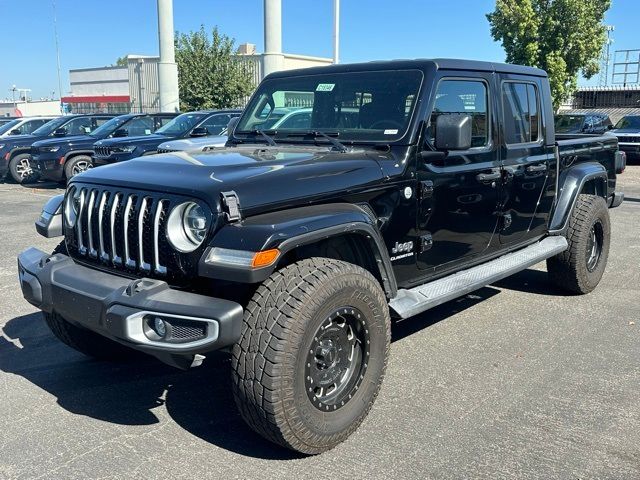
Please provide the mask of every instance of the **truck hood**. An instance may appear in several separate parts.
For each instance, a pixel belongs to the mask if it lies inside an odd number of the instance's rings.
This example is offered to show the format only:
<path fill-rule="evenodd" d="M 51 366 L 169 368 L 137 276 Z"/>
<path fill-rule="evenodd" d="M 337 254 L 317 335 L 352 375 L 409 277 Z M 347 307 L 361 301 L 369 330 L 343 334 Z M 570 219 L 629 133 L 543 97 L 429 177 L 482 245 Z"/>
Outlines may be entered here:
<path fill-rule="evenodd" d="M 225 146 L 228 136 L 208 136 L 206 137 L 201 137 L 189 139 L 185 139 L 173 140 L 160 144 L 158 148 L 161 149 L 182 151 L 199 150 L 208 146 L 217 147 Z"/>
<path fill-rule="evenodd" d="M 250 210 L 254 212 L 265 209 L 285 208 L 363 190 L 380 182 L 384 175 L 376 158 L 382 152 L 362 150 L 340 153 L 325 148 L 242 146 L 207 152 L 175 152 L 144 157 L 89 170 L 75 177 L 73 181 L 133 189 L 172 193 L 201 199 L 216 209 L 222 192 L 234 190 L 239 197 L 241 209 L 245 213 Z"/>

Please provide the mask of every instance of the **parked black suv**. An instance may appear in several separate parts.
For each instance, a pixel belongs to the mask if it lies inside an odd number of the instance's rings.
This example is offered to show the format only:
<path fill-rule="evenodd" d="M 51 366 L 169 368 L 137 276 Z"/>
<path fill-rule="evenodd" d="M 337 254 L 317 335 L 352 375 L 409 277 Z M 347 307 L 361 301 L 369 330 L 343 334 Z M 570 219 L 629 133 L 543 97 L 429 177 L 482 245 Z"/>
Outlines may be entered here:
<path fill-rule="evenodd" d="M 134 137 L 142 137 L 150 135 L 176 117 L 177 113 L 158 113 L 154 114 L 129 114 L 116 117 L 110 120 L 87 135 L 67 136 L 63 138 L 42 140 L 32 144 L 31 151 L 32 158 L 31 165 L 34 171 L 44 179 L 58 181 L 68 179 L 92 166 L 93 145 L 98 140 L 111 138 Z"/>
<path fill-rule="evenodd" d="M 616 176 L 625 166 L 614 135 L 555 135 L 549 82 L 545 71 L 529 67 L 458 60 L 439 59 L 339 65 L 273 73 L 261 83 L 235 127 L 231 125 L 227 147 L 206 152 L 160 154 L 82 173 L 71 180 L 65 194 L 50 199 L 35 226 L 41 234 L 63 240 L 52 254 L 31 247 L 19 255 L 19 276 L 24 297 L 41 310 L 53 333 L 69 346 L 95 357 L 118 359 L 135 348 L 181 368 L 197 367 L 212 350 L 231 348 L 232 392 L 243 418 L 263 437 L 309 455 L 331 449 L 354 432 L 370 410 L 381 385 L 390 351 L 391 318 L 407 318 L 546 260 L 550 283 L 575 294 L 585 294 L 598 286 L 608 259 L 611 230 L 608 207 L 618 207 L 624 196 L 615 190 Z M 272 112 L 301 100 L 312 110 L 310 124 L 262 131 Z M 429 352 L 421 352 L 427 369 Z"/>
<path fill-rule="evenodd" d="M 556 133 L 563 134 L 574 134 L 578 133 L 591 134 L 602 134 L 613 128 L 612 122 L 607 114 L 598 112 L 591 112 L 587 113 L 563 113 L 555 115 L 555 127 Z"/>
<path fill-rule="evenodd" d="M 16 182 L 20 183 L 33 180 L 35 176 L 30 165 L 32 144 L 40 140 L 70 136 L 85 135 L 93 131 L 104 123 L 113 118 L 115 115 L 103 114 L 89 114 L 85 115 L 77 115 L 63 116 L 52 120 L 28 135 L 18 135 L 0 140 L 0 178 L 4 177 L 8 171 Z"/>
<path fill-rule="evenodd" d="M 117 138 L 101 140 L 94 144 L 93 162 L 95 166 L 118 162 L 142 156 L 156 153 L 160 144 L 172 139 L 218 135 L 227 126 L 232 115 L 236 116 L 242 110 L 219 110 L 217 111 L 202 111 L 185 113 L 178 116 L 151 135 L 141 136 L 130 136 L 126 138 Z"/>

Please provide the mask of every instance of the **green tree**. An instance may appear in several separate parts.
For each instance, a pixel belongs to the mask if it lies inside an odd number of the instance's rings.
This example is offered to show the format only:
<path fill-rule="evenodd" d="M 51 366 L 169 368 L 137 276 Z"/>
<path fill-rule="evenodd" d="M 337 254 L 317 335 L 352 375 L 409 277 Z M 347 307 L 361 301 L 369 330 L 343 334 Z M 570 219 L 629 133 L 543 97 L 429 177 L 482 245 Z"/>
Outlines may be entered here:
<path fill-rule="evenodd" d="M 493 39 L 501 42 L 506 54 L 506 62 L 534 66 L 546 70 L 549 76 L 554 107 L 556 108 L 575 91 L 579 72 L 587 79 L 598 73 L 600 53 L 606 41 L 606 32 L 603 20 L 605 13 L 610 8 L 611 0 L 496 0 L 495 10 L 487 15 Z"/>
<path fill-rule="evenodd" d="M 128 66 L 128 61 L 126 56 L 122 57 L 118 57 L 116 60 L 116 63 L 113 65 L 112 66 L 124 67 Z"/>
<path fill-rule="evenodd" d="M 180 96 L 180 107 L 182 111 L 228 108 L 240 105 L 243 101 L 255 88 L 252 75 L 247 63 L 235 55 L 234 40 L 219 32 L 215 27 L 209 37 L 202 26 L 199 31 L 186 33 L 178 33 L 175 40 Z"/>

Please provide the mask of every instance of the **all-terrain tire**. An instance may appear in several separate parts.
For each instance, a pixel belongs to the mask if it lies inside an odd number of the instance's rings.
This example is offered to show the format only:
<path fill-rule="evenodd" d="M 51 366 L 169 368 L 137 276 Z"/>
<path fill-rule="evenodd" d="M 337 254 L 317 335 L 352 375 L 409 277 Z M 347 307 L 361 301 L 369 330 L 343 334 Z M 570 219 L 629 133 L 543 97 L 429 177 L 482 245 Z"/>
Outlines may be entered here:
<path fill-rule="evenodd" d="M 245 311 L 241 338 L 233 349 L 232 361 L 233 393 L 242 417 L 257 432 L 267 439 L 291 449 L 308 454 L 317 454 L 335 447 L 355 431 L 367 415 L 379 391 L 386 367 L 390 343 L 390 317 L 386 298 L 377 280 L 365 269 L 343 261 L 316 257 L 297 262 L 273 273 L 257 290 Z M 362 354 L 364 370 L 358 370 L 357 383 L 348 390 L 340 390 L 342 398 L 323 404 L 312 392 L 310 368 L 316 357 L 313 349 L 322 335 L 339 325 L 331 323 L 332 318 L 342 320 L 343 311 L 351 323 L 357 316 L 356 327 L 365 338 L 357 347 L 366 347 Z"/>
<path fill-rule="evenodd" d="M 594 195 L 580 194 L 570 217 L 566 236 L 569 246 L 567 250 L 547 260 L 547 269 L 551 282 L 560 288 L 576 294 L 583 294 L 591 292 L 598 284 L 602 277 L 606 266 L 610 245 L 610 220 L 607 205 L 602 197 Z"/>
<path fill-rule="evenodd" d="M 75 325 L 67 321 L 60 315 L 54 312 L 50 313 L 43 312 L 44 318 L 46 323 L 54 335 L 61 341 L 68 346 L 84 354 L 101 360 L 118 361 L 128 360 L 143 355 L 138 352 L 118 343 L 84 328 Z M 53 254 L 61 253 L 66 254 L 67 252 L 64 241 L 54 249 Z"/>
<path fill-rule="evenodd" d="M 66 179 L 68 180 L 80 173 L 92 167 L 92 160 L 90 156 L 86 155 L 78 155 L 67 160 L 64 167 L 64 171 Z"/>
<path fill-rule="evenodd" d="M 12 178 L 16 183 L 20 184 L 33 183 L 37 178 L 37 174 L 33 171 L 29 165 L 31 155 L 27 153 L 19 154 L 10 159 L 9 166 L 9 172 Z"/>

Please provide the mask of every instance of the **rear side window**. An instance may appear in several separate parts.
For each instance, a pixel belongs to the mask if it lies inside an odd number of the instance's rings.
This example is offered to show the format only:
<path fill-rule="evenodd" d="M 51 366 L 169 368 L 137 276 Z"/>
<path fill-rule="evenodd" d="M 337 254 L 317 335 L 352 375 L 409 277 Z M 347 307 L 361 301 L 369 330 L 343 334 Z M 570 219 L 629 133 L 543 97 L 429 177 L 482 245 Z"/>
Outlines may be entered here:
<path fill-rule="evenodd" d="M 514 144 L 534 142 L 539 139 L 540 127 L 539 102 L 537 89 L 534 84 L 514 82 L 504 82 L 502 88 L 504 120 L 504 131 L 506 144 Z"/>
<path fill-rule="evenodd" d="M 439 83 L 435 101 L 429 124 L 428 137 L 433 145 L 435 138 L 435 129 L 438 116 L 442 115 L 463 114 L 471 116 L 472 122 L 472 147 L 482 147 L 489 144 L 489 122 L 487 106 L 487 88 L 485 83 L 479 80 L 455 80 L 444 80 Z"/>

